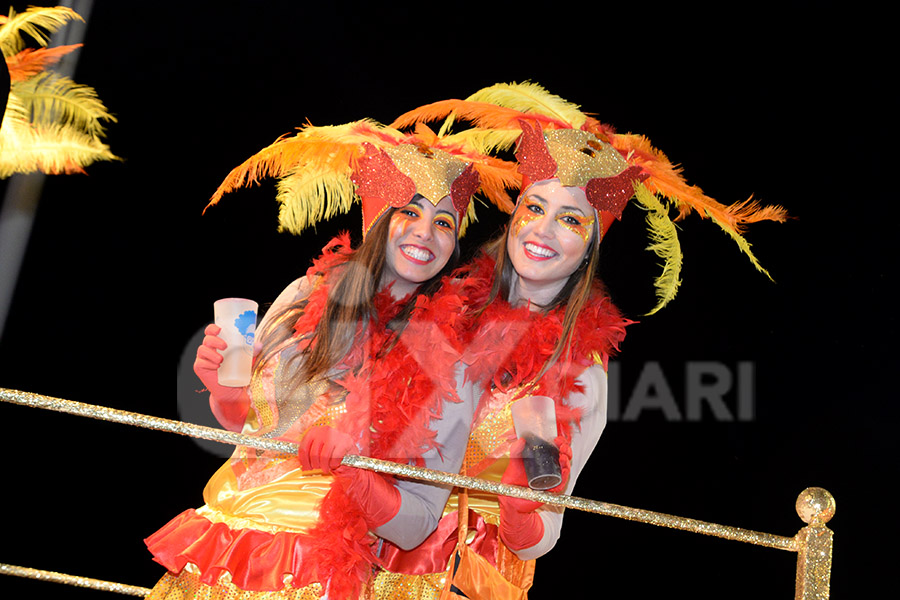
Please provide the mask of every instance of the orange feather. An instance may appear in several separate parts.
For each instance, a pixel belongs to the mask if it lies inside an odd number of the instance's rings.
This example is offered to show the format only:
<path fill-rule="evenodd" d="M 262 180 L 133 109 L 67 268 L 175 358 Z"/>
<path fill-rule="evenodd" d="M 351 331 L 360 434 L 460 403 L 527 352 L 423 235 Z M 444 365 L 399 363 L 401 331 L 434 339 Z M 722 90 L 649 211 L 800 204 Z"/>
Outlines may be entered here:
<path fill-rule="evenodd" d="M 525 118 L 540 122 L 546 128 L 569 128 L 568 124 L 553 118 L 535 113 L 526 113 L 488 103 L 451 99 L 424 105 L 401 115 L 390 126 L 401 129 L 425 122 L 436 121 L 447 117 L 452 114 L 456 117 L 469 121 L 481 128 L 498 129 L 514 129 L 518 127 L 517 120 Z"/>

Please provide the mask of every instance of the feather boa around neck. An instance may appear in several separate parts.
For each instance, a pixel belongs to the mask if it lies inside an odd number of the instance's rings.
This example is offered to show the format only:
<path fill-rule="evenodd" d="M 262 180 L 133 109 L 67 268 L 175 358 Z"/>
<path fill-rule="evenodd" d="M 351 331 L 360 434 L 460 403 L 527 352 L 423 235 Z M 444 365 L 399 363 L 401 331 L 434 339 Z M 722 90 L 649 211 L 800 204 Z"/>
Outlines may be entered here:
<path fill-rule="evenodd" d="M 463 360 L 467 364 L 466 379 L 486 382 L 483 400 L 495 390 L 514 392 L 514 399 L 528 395 L 544 395 L 556 399 L 559 433 L 571 440 L 571 425 L 579 423 L 579 414 L 568 406 L 565 400 L 572 392 L 582 391 L 576 379 L 588 366 L 601 363 L 606 370 L 610 356 L 616 354 L 625 334 L 625 327 L 635 322 L 624 317 L 612 303 L 598 281 L 577 318 L 568 347 L 536 382 L 535 379 L 550 359 L 562 334 L 566 306 L 558 307 L 547 312 L 531 310 L 528 306 L 514 307 L 502 299 L 495 299 L 480 315 L 467 343 Z M 487 300 L 491 286 L 495 261 L 482 253 L 472 264 L 465 291 L 467 298 Z M 476 414 L 476 423 L 484 409 L 482 402 Z"/>
<path fill-rule="evenodd" d="M 440 418 L 443 401 L 459 402 L 456 390 L 455 367 L 460 358 L 462 327 L 466 303 L 453 286 L 445 286 L 431 297 L 418 296 L 408 324 L 399 335 L 386 326 L 408 300 L 392 300 L 389 290 L 380 290 L 373 300 L 375 310 L 368 323 L 360 324 L 350 351 L 340 364 L 348 369 L 334 380 L 347 391 L 344 402 L 346 413 L 333 426 L 355 437 L 363 455 L 397 462 L 422 464 L 424 452 L 437 447 L 436 434 L 431 428 L 431 419 Z M 336 474 L 334 484 L 321 502 L 318 524 L 307 534 L 314 551 L 304 556 L 303 573 L 315 573 L 330 597 L 342 598 L 356 597 L 372 566 L 377 562 L 363 516 L 355 500 L 345 493 L 346 481 L 343 475 Z M 352 259 L 348 238 L 338 237 L 326 246 L 322 255 L 307 272 L 308 277 L 317 282 L 295 327 L 296 334 L 304 344 L 322 316 L 336 270 Z"/>

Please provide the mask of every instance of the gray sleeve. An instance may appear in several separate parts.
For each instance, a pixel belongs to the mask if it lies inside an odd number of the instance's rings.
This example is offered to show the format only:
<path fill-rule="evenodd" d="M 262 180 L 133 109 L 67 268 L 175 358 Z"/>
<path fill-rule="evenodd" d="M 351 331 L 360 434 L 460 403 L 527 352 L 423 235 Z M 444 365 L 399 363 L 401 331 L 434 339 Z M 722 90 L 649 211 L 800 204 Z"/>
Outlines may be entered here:
<path fill-rule="evenodd" d="M 421 544 L 436 528 L 451 491 L 451 487 L 410 480 L 398 480 L 396 485 L 401 495 L 401 506 L 397 514 L 389 521 L 375 530 L 376 535 L 392 542 L 404 550 L 409 550 Z M 462 464 L 472 421 L 477 390 L 472 384 L 463 382 L 463 369 L 461 365 L 456 366 L 457 389 L 461 402 L 444 402 L 441 419 L 433 422 L 441 452 L 432 449 L 423 456 L 427 468 L 458 474 Z"/>
<path fill-rule="evenodd" d="M 601 365 L 593 365 L 584 371 L 578 378 L 584 389 L 582 393 L 572 393 L 567 400 L 570 406 L 581 408 L 583 412 L 580 427 L 574 429 L 571 442 L 573 454 L 570 475 L 565 494 L 571 495 L 579 475 L 596 446 L 607 422 L 607 375 Z M 537 511 L 543 521 L 544 534 L 541 540 L 534 546 L 513 552 L 522 560 L 535 559 L 549 552 L 555 545 L 560 535 L 562 525 L 564 508 L 545 504 Z"/>

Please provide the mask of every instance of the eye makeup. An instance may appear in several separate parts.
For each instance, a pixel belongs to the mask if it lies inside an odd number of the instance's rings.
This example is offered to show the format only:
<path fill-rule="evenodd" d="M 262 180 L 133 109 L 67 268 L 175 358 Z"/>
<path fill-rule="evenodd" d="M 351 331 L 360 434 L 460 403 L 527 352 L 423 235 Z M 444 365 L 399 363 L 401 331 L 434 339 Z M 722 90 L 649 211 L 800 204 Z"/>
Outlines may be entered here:
<path fill-rule="evenodd" d="M 455 234 L 457 228 L 455 219 L 447 213 L 440 213 L 434 217 L 433 222 L 434 226 L 440 230 Z"/>
<path fill-rule="evenodd" d="M 557 220 L 561 226 L 581 237 L 585 245 L 589 241 L 593 225 L 595 220 L 593 216 L 587 216 L 574 212 L 567 211 L 557 215 Z"/>
<path fill-rule="evenodd" d="M 516 210 L 515 218 L 512 224 L 512 236 L 518 236 L 522 228 L 531 223 L 544 216 L 544 211 L 542 205 L 526 196 L 521 202 Z"/>

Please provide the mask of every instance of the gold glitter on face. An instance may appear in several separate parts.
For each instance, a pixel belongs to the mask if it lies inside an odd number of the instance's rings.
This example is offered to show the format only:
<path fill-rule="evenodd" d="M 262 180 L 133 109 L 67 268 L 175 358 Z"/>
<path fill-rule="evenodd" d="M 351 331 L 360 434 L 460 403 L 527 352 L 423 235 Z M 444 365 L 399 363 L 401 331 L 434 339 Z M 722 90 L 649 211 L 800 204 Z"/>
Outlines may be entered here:
<path fill-rule="evenodd" d="M 414 200 L 404 207 L 397 210 L 391 217 L 390 234 L 391 237 L 403 236 L 407 233 L 408 228 L 424 218 L 430 218 L 435 232 L 439 234 L 444 234 L 455 236 L 457 227 L 455 218 L 447 211 L 436 212 L 430 216 L 424 214 L 423 207 L 419 204 L 420 200 Z"/>
<path fill-rule="evenodd" d="M 507 239 L 507 253 L 517 276 L 516 285 L 517 301 L 527 299 L 539 304 L 546 304 L 565 284 L 568 279 L 578 268 L 586 256 L 586 248 L 594 235 L 595 225 L 595 211 L 580 188 L 562 186 L 557 178 L 534 183 L 522 196 L 512 219 Z"/>
<path fill-rule="evenodd" d="M 513 220 L 512 227 L 512 236 L 517 237 L 523 227 L 541 217 L 543 213 L 535 211 L 534 205 L 540 208 L 540 204 L 527 196 L 525 196 L 517 207 Z"/>
<path fill-rule="evenodd" d="M 513 237 L 517 237 L 525 226 L 545 216 L 545 203 L 526 194 L 518 205 L 514 216 L 511 228 Z M 595 220 L 593 215 L 587 215 L 571 210 L 563 210 L 552 217 L 562 227 L 579 236 L 586 245 L 589 241 L 592 233 Z"/>
<path fill-rule="evenodd" d="M 593 216 L 587 216 L 572 212 L 564 212 L 557 215 L 557 220 L 561 226 L 580 236 L 586 245 L 590 239 L 595 220 Z"/>
<path fill-rule="evenodd" d="M 385 248 L 385 259 L 384 270 L 380 286 L 393 282 L 392 293 L 395 298 L 402 297 L 414 290 L 418 285 L 436 275 L 447 263 L 457 245 L 457 223 L 451 198 L 447 195 L 435 206 L 423 198 L 417 196 L 412 202 L 394 211 L 391 216 L 389 233 Z"/>

